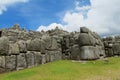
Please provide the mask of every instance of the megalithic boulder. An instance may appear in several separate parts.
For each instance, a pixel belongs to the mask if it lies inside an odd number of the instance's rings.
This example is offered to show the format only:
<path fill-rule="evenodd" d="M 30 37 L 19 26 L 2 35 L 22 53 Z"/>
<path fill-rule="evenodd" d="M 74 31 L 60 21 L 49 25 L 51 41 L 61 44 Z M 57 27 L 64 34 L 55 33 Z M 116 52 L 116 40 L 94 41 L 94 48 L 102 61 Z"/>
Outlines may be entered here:
<path fill-rule="evenodd" d="M 49 49 L 52 45 L 52 41 L 50 40 L 52 40 L 50 36 L 48 34 L 44 34 L 42 37 L 42 40 L 45 42 L 46 46 L 45 44 L 46 49 Z"/>
<path fill-rule="evenodd" d="M 16 55 L 18 55 L 20 52 L 18 43 L 11 43 L 13 44 L 9 44 L 9 54 Z"/>
<path fill-rule="evenodd" d="M 27 50 L 30 51 L 35 51 L 43 53 L 45 53 L 45 48 L 47 45 L 43 40 L 39 39 L 35 39 L 33 40 L 27 40 Z"/>
<path fill-rule="evenodd" d="M 80 60 L 80 52 L 79 45 L 73 45 L 70 50 L 71 50 L 71 59 L 76 60 Z"/>
<path fill-rule="evenodd" d="M 18 42 L 20 53 L 27 53 L 27 46 L 25 41 L 22 40 L 18 41 Z"/>
<path fill-rule="evenodd" d="M 100 57 L 99 53 L 96 53 L 96 48 L 92 46 L 82 46 L 84 47 L 80 47 L 80 51 L 81 51 L 80 55 L 80 59 L 85 60 L 93 60 L 101 58 Z"/>
<path fill-rule="evenodd" d="M 80 30 L 81 33 L 89 33 L 91 31 L 89 29 L 85 27 L 81 27 Z"/>
<path fill-rule="evenodd" d="M 95 44 L 95 42 L 93 36 L 89 34 L 85 33 L 80 33 L 78 41 L 79 42 L 79 46 L 94 46 Z"/>
<path fill-rule="evenodd" d="M 8 37 L 4 37 L 4 36 L 0 38 L 0 55 L 9 55 L 9 41 Z"/>
<path fill-rule="evenodd" d="M 40 39 L 35 39 L 31 40 L 28 40 L 27 43 L 27 49 L 30 51 L 39 51 L 40 52 L 41 47 L 41 43 Z"/>

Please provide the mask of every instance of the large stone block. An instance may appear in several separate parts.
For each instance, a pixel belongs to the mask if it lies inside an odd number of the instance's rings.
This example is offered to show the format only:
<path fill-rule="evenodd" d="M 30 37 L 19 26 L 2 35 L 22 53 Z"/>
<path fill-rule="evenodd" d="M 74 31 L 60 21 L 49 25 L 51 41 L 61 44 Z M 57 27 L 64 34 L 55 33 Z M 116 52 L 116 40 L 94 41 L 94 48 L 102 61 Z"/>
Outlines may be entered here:
<path fill-rule="evenodd" d="M 42 59 L 41 52 L 34 52 L 34 63 L 35 65 L 39 65 L 42 64 Z"/>
<path fill-rule="evenodd" d="M 56 39 L 53 37 L 52 36 L 51 45 L 50 49 L 55 50 L 59 49 L 58 48 L 58 46 L 57 39 Z"/>
<path fill-rule="evenodd" d="M 112 48 L 108 48 L 108 50 L 107 48 L 108 52 L 107 56 L 110 57 L 114 55 L 113 50 Z"/>
<path fill-rule="evenodd" d="M 34 52 L 30 51 L 27 51 L 26 55 L 27 63 L 28 68 L 29 67 L 33 67 L 35 64 Z"/>
<path fill-rule="evenodd" d="M 96 53 L 96 48 L 92 46 L 82 46 L 84 47 L 80 47 L 80 51 L 81 51 L 80 55 L 80 59 L 87 60 L 93 60 L 101 58 L 100 57 L 99 53 Z"/>
<path fill-rule="evenodd" d="M 6 37 L 1 37 L 0 40 L 0 55 L 9 55 L 9 39 Z"/>
<path fill-rule="evenodd" d="M 42 54 L 41 57 L 42 57 L 41 64 L 45 64 L 47 62 L 46 55 L 47 54 Z"/>
<path fill-rule="evenodd" d="M 101 57 L 105 57 L 106 55 L 105 56 L 105 51 L 103 47 L 101 46 L 96 46 L 95 49 L 95 53 L 98 53 Z"/>
<path fill-rule="evenodd" d="M 21 40 L 19 41 L 18 42 L 20 53 L 26 53 L 27 51 L 27 45 L 25 41 Z"/>
<path fill-rule="evenodd" d="M 11 71 L 16 70 L 17 63 L 16 59 L 16 55 L 12 55 L 10 56 L 6 56 L 5 60 L 6 59 L 5 63 L 6 61 L 5 65 L 6 63 L 6 71 Z"/>
<path fill-rule="evenodd" d="M 62 58 L 62 53 L 59 51 L 47 51 L 47 54 L 45 55 L 50 55 L 48 57 L 50 62 L 58 60 L 61 60 Z"/>
<path fill-rule="evenodd" d="M 71 59 L 75 60 L 79 60 L 80 58 L 80 50 L 79 45 L 73 45 L 71 48 Z"/>
<path fill-rule="evenodd" d="M 28 40 L 27 43 L 27 50 L 30 51 L 35 51 L 43 53 L 45 53 L 45 46 L 47 46 L 47 44 L 44 44 L 46 43 L 42 40 L 38 39 L 33 39 L 35 40 Z"/>
<path fill-rule="evenodd" d="M 92 35 L 84 33 L 81 33 L 79 36 L 79 40 L 78 38 L 79 42 L 79 45 L 82 46 L 94 46 L 95 45 L 95 41 Z"/>
<path fill-rule="evenodd" d="M 23 69 L 29 67 L 27 65 L 27 61 L 25 53 L 17 55 L 17 70 Z"/>
<path fill-rule="evenodd" d="M 50 48 L 52 45 L 52 41 L 51 37 L 47 34 L 45 34 L 42 36 L 42 40 L 46 43 L 45 44 L 46 49 L 50 49 Z"/>
<path fill-rule="evenodd" d="M 116 44 L 114 46 L 113 44 L 112 50 L 113 48 L 114 55 L 120 55 L 120 44 Z"/>
<path fill-rule="evenodd" d="M 61 60 L 62 59 L 62 55 L 61 51 L 56 51 L 55 58 L 55 60 Z"/>
<path fill-rule="evenodd" d="M 45 54 L 46 52 L 46 47 L 47 45 L 45 41 L 41 40 L 41 51 L 40 49 L 41 54 Z"/>
<path fill-rule="evenodd" d="M 4 68 L 5 70 L 5 56 L 0 56 L 0 68 Z"/>
<path fill-rule="evenodd" d="M 20 52 L 18 43 L 11 43 L 13 44 L 9 44 L 9 54 L 18 55 Z"/>
<path fill-rule="evenodd" d="M 80 27 L 80 32 L 83 33 L 89 33 L 90 31 L 88 28 L 84 27 Z"/>
<path fill-rule="evenodd" d="M 7 71 L 5 69 L 5 57 L 4 56 L 0 56 L 0 73 Z"/>
<path fill-rule="evenodd" d="M 41 43 L 40 39 L 35 39 L 33 40 L 29 40 L 27 43 L 27 49 L 30 51 L 40 51 L 41 49 Z"/>

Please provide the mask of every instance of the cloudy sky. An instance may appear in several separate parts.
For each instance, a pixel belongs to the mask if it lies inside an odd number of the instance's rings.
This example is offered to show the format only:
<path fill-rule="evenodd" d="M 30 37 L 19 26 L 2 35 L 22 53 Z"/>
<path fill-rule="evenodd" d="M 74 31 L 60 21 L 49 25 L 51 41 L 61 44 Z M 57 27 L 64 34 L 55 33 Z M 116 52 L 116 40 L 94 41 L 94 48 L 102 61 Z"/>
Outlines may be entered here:
<path fill-rule="evenodd" d="M 105 35 L 120 34 L 120 0 L 0 0 L 0 28 L 7 28 L 12 26 L 13 24 L 18 23 L 23 27 L 27 29 L 28 30 L 36 30 L 38 31 L 52 29 L 56 27 L 57 26 L 64 29 L 64 30 L 73 31 L 79 31 L 79 29 L 81 26 L 85 26 L 101 35 Z"/>

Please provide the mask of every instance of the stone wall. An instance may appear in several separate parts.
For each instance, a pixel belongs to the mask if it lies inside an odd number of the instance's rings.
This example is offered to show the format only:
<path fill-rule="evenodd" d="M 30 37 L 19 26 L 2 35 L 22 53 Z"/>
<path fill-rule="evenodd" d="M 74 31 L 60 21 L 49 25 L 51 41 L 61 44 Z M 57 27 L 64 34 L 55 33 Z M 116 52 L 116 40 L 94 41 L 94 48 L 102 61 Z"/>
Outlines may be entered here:
<path fill-rule="evenodd" d="M 120 36 L 118 35 L 119 36 L 109 37 L 103 38 L 105 49 L 106 55 L 107 57 L 118 56 L 120 55 Z"/>
<path fill-rule="evenodd" d="M 80 32 L 68 32 L 58 28 L 57 26 L 56 29 L 50 30 L 45 32 L 45 31 L 38 32 L 36 31 L 26 31 L 25 29 L 21 29 L 19 25 L 17 24 L 12 27 L 8 29 L 1 29 L 0 32 L 0 69 L 3 71 L 9 71 L 18 70 L 35 66 L 46 63 L 63 59 L 74 60 L 95 60 L 100 58 L 101 57 L 105 57 L 106 55 L 108 56 L 109 54 L 113 55 L 113 51 L 115 55 L 119 53 L 118 46 L 120 45 L 117 43 L 113 44 L 115 45 L 110 44 L 108 44 L 109 42 L 107 39 L 104 39 L 104 43 L 103 44 L 103 39 L 96 33 L 91 31 L 87 28 L 86 27 L 82 27 L 80 28 Z M 115 42 L 110 42 L 112 43 L 114 43 Z M 112 45 L 112 47 L 110 46 Z M 113 47 L 114 45 L 114 49 Z M 116 52 L 114 52 L 115 50 Z"/>

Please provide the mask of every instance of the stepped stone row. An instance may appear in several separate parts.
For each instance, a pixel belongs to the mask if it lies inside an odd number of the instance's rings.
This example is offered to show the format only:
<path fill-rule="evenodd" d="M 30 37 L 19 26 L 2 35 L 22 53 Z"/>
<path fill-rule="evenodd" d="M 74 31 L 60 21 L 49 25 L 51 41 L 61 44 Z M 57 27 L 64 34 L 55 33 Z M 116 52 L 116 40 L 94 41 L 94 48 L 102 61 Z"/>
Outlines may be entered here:
<path fill-rule="evenodd" d="M 54 36 L 51 36 L 48 34 L 47 33 L 43 34 L 43 32 L 37 32 L 31 31 L 27 32 L 26 30 L 20 29 L 19 25 L 14 25 L 12 28 L 8 29 L 2 29 L 0 32 L 1 34 L 0 39 L 0 68 L 4 70 L 2 71 L 9 71 L 22 69 L 31 67 L 42 64 L 58 60 L 62 59 L 61 47 L 57 40 L 58 39 Z"/>

